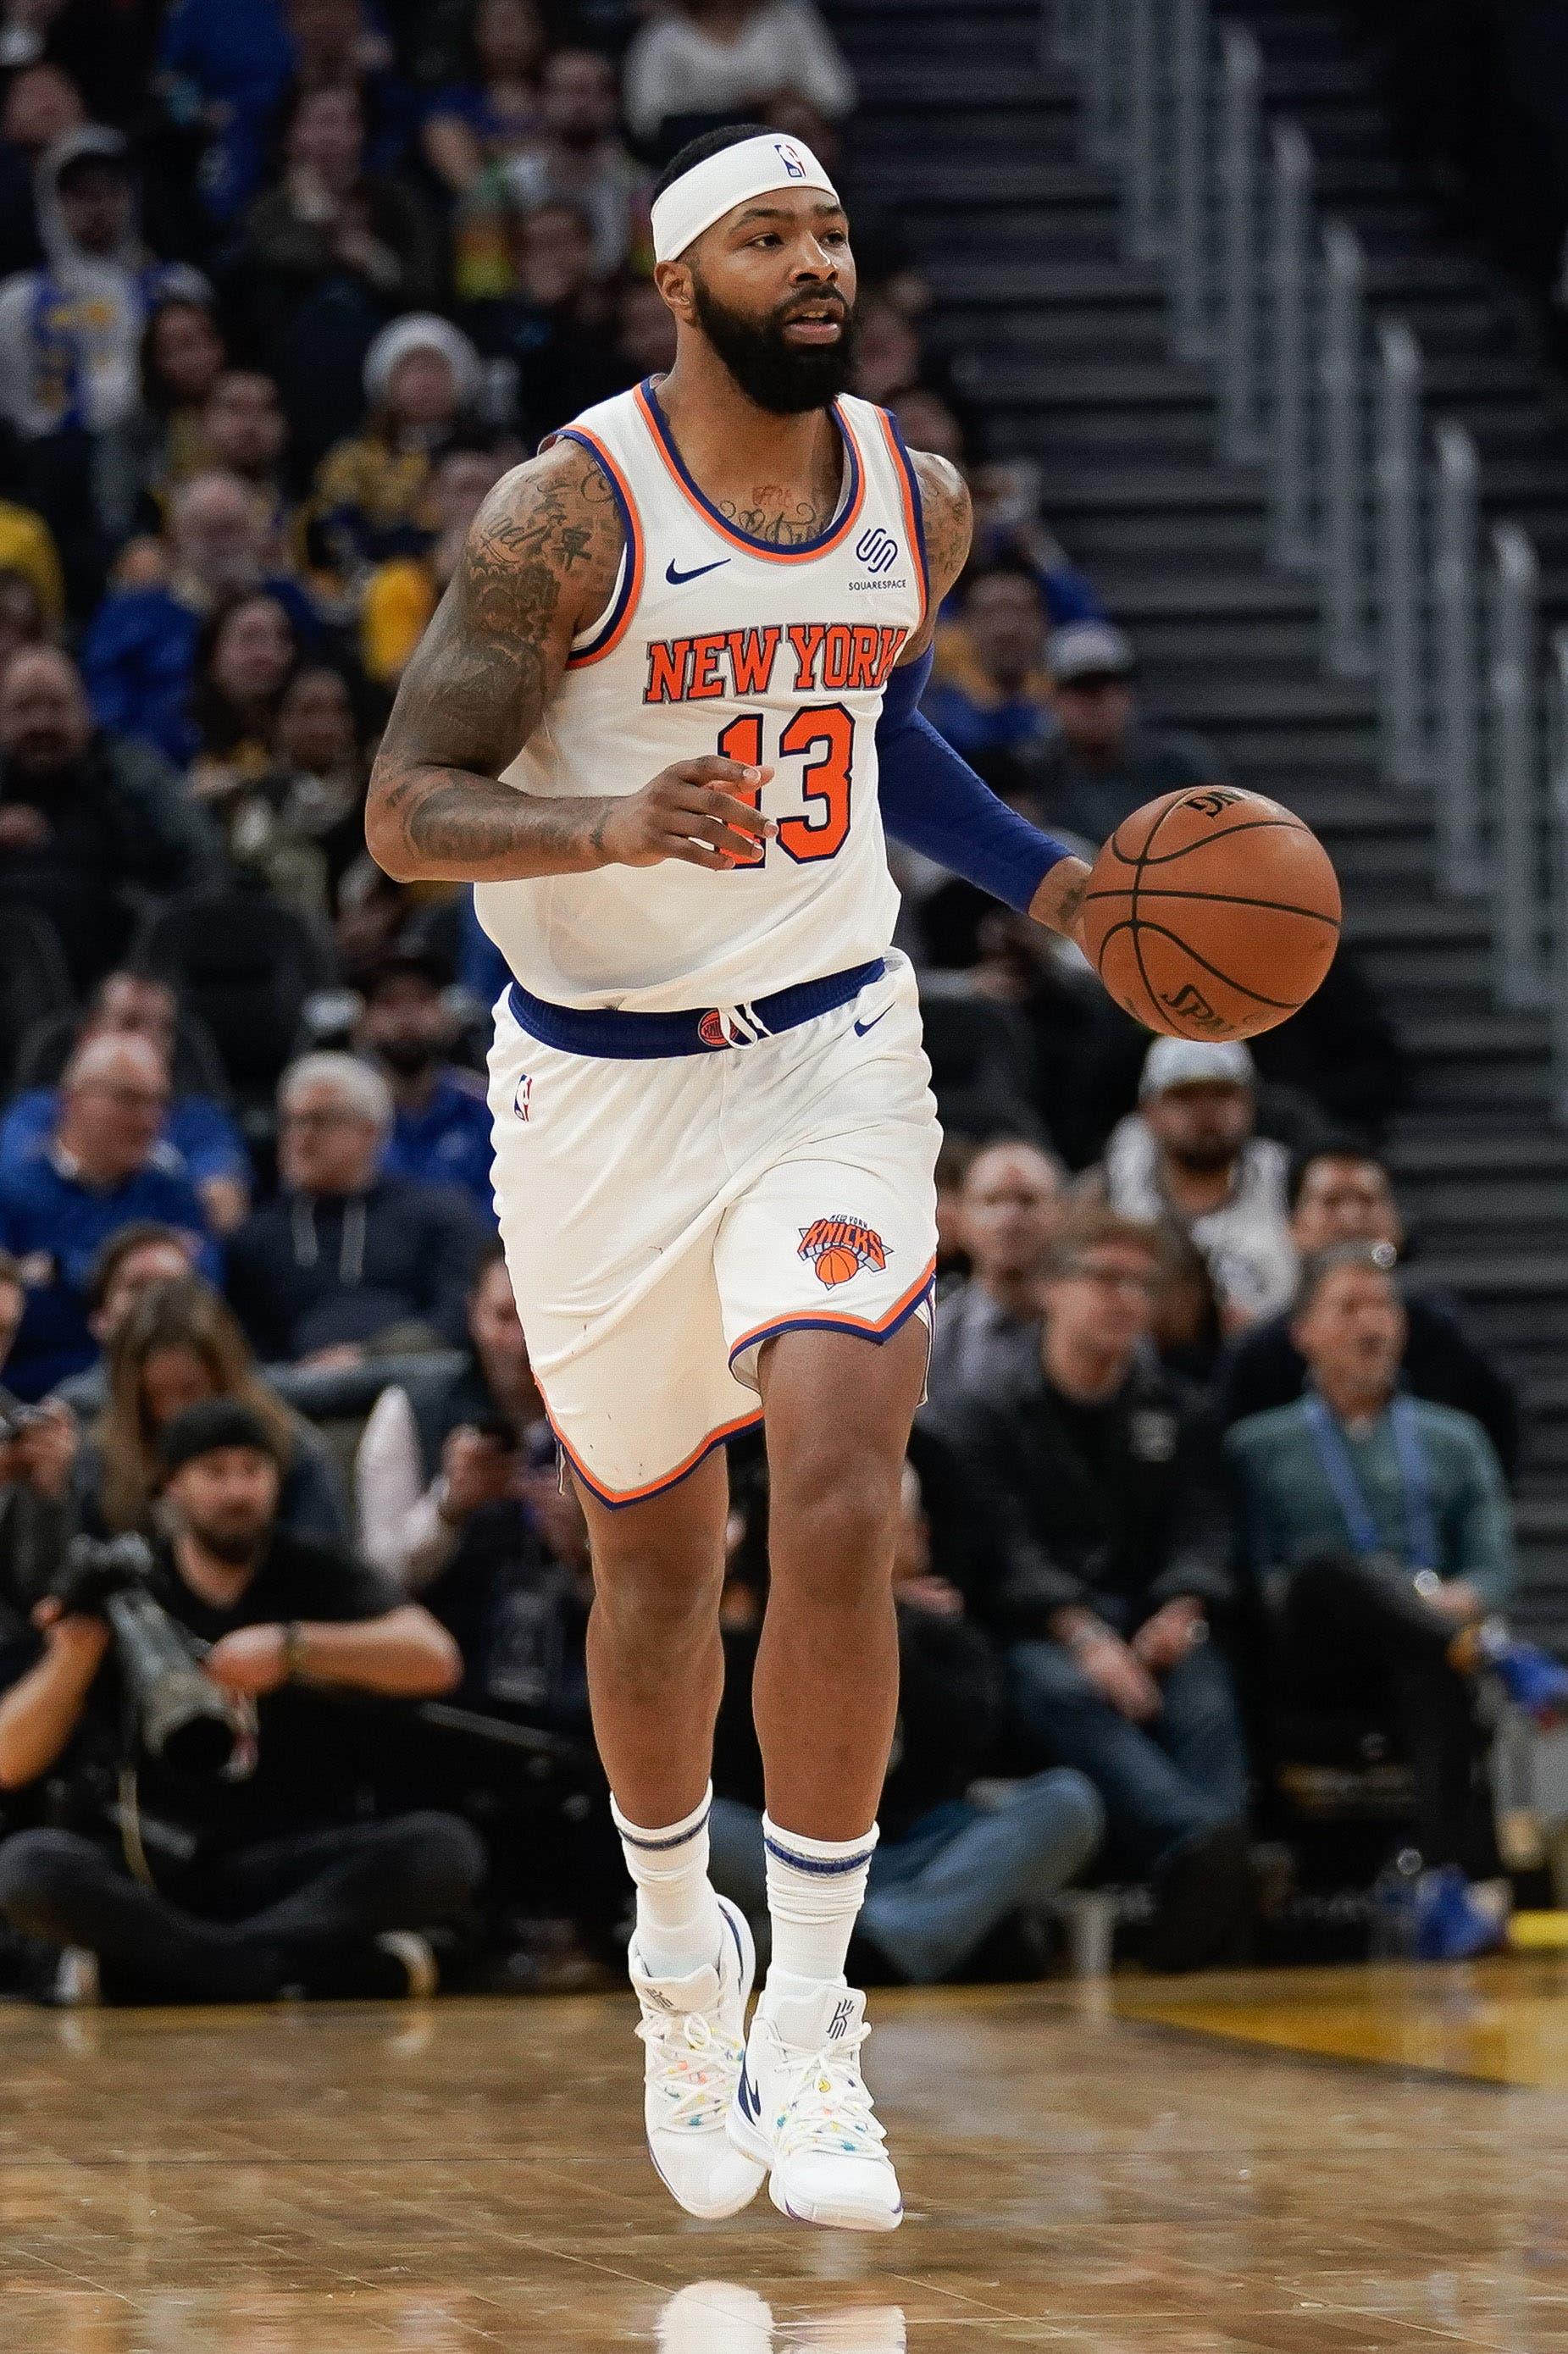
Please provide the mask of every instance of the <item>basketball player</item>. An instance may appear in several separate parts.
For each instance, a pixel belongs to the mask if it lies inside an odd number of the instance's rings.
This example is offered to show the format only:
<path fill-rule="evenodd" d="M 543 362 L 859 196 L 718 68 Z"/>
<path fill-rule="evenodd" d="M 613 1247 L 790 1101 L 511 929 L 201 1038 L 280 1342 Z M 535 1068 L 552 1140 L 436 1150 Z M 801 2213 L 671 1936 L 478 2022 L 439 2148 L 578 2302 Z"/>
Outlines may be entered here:
<path fill-rule="evenodd" d="M 680 2204 L 705 2219 L 738 2211 L 770 2174 L 774 2203 L 801 2220 L 864 2231 L 895 2226 L 902 2197 L 860 2069 L 865 2004 L 843 1976 L 897 1707 L 892 1554 L 905 1447 L 926 1374 L 936 1241 L 933 1170 L 939 1139 L 908 963 L 889 947 L 897 909 L 883 826 L 1062 932 L 1074 931 L 1086 869 L 1004 808 L 916 715 L 937 608 L 966 561 L 970 522 L 962 482 L 944 461 L 907 454 L 889 417 L 844 394 L 856 281 L 843 212 L 822 165 L 801 145 L 753 125 L 697 140 L 664 173 L 652 208 L 657 284 L 679 327 L 672 372 L 590 410 L 494 491 L 402 686 L 371 785 L 369 846 L 395 878 L 475 882 L 477 914 L 516 976 L 497 1009 L 490 1081 L 500 1223 L 533 1365 L 590 1527 L 596 1594 L 588 1642 L 594 1722 L 638 1903 L 630 1967 L 641 2007 L 647 2133 L 655 2167 Z M 771 1476 L 771 1590 L 753 1699 L 765 1769 L 772 1965 L 747 2041 L 752 1938 L 707 1879 L 710 1750 L 721 1681 L 726 1437 L 762 1418 Z"/>

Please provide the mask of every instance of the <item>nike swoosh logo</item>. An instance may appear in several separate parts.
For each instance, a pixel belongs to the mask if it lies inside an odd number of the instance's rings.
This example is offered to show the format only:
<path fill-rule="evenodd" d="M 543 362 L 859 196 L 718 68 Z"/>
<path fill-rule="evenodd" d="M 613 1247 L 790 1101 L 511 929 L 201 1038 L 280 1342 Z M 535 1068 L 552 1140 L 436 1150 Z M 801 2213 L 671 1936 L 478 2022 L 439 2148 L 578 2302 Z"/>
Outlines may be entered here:
<path fill-rule="evenodd" d="M 760 2098 L 751 2083 L 747 2066 L 744 2064 L 737 2089 L 738 2105 L 744 2115 L 754 2123 L 760 2117 Z"/>
<path fill-rule="evenodd" d="M 893 1008 L 889 1006 L 885 1008 L 869 1021 L 863 1023 L 857 1020 L 853 1025 L 855 1035 L 863 1037 L 891 1012 Z"/>
<path fill-rule="evenodd" d="M 683 585 L 728 563 L 731 559 L 723 558 L 686 570 L 679 570 L 673 560 L 667 566 L 665 578 L 670 585 Z"/>

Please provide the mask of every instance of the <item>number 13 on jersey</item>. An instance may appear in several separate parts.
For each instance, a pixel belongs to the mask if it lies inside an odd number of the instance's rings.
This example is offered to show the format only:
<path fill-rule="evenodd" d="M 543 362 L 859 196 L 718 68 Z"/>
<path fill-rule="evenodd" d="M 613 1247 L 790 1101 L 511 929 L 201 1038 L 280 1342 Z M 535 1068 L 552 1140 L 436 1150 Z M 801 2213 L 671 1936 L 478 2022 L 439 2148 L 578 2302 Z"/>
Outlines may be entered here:
<path fill-rule="evenodd" d="M 806 814 L 779 820 L 776 845 L 798 864 L 833 857 L 842 846 L 850 827 L 854 743 L 854 717 L 843 705 L 834 703 L 801 708 L 786 722 L 778 741 L 779 759 L 803 758 L 799 784 L 808 806 Z M 749 712 L 736 718 L 721 732 L 716 748 L 720 755 L 750 768 L 765 765 L 764 714 Z M 736 868 L 763 864 L 770 844 L 758 842 L 753 854 L 735 859 Z M 763 788 L 731 787 L 736 797 L 759 808 Z"/>

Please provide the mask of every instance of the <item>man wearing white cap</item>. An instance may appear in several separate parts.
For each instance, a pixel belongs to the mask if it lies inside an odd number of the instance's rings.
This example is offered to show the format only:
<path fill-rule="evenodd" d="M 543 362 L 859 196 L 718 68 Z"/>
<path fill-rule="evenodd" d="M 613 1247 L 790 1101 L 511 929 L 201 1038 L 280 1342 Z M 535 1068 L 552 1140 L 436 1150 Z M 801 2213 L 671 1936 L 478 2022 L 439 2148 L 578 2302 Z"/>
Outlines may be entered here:
<path fill-rule="evenodd" d="M 1298 1267 L 1287 1203 L 1288 1157 L 1283 1145 L 1255 1134 L 1255 1071 L 1246 1044 L 1165 1037 L 1150 1046 L 1140 1083 L 1139 1112 L 1119 1123 L 1110 1139 L 1102 1168 L 1087 1180 L 1086 1192 L 1101 1193 L 1111 1207 L 1136 1219 L 1171 1219 L 1187 1232 L 1206 1257 L 1228 1329 L 1237 1331 L 1280 1310 L 1291 1299 Z"/>
<path fill-rule="evenodd" d="M 904 1449 L 926 1374 L 934 1264 L 937 1128 L 911 970 L 890 945 L 897 911 L 883 828 L 1056 931 L 1075 932 L 1086 867 L 1000 802 L 916 713 L 936 612 L 968 554 L 968 496 L 948 463 L 907 452 L 887 414 L 848 395 L 856 277 L 842 205 L 821 162 L 798 141 L 755 124 L 695 141 L 665 170 L 651 207 L 658 287 L 677 324 L 672 372 L 588 410 L 485 503 L 451 588 L 407 673 L 370 790 L 367 838 L 395 877 L 474 881 L 477 916 L 511 966 L 490 1064 L 498 1214 L 531 1360 L 590 1527 L 597 1593 L 588 1644 L 595 1723 L 638 1903 L 630 1968 L 641 2002 L 650 2150 L 676 2200 L 708 2220 L 737 2211 L 762 2186 L 799 2221 L 891 2230 L 903 2203 L 859 2063 L 865 2005 L 843 1974 L 897 1708 L 893 1560 Z M 706 1842 L 727 1499 L 722 1441 L 764 1418 L 771 1480 L 771 1590 L 752 1695 L 765 1764 L 772 1967 L 747 2040 L 753 1960 L 746 1922 L 712 1890 Z"/>

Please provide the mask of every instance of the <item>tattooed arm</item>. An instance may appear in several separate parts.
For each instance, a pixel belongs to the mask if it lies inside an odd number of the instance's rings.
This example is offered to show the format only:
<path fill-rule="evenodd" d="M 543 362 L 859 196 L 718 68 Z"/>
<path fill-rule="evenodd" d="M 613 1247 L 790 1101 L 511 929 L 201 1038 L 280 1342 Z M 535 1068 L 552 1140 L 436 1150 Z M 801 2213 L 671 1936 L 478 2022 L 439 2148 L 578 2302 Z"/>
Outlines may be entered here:
<path fill-rule="evenodd" d="M 903 653 L 900 666 L 926 664 L 935 636 L 939 608 L 961 575 L 969 557 L 972 521 L 969 493 L 961 475 L 948 461 L 929 452 L 914 452 L 911 458 L 920 487 L 929 595 L 926 625 Z M 1060 855 L 1051 864 L 1028 900 L 1027 912 L 1033 921 L 1076 940 L 1083 900 L 1090 870 L 1077 856 Z M 1012 904 L 1022 905 L 1022 893 Z"/>
<path fill-rule="evenodd" d="M 598 797 L 530 795 L 497 779 L 535 730 L 563 676 L 573 637 L 602 612 L 613 591 L 624 538 L 609 482 L 588 451 L 565 439 L 499 483 L 477 515 L 456 574 L 406 671 L 372 776 L 366 811 L 366 841 L 377 862 L 394 880 L 509 880 L 589 871 L 611 864 L 650 865 L 670 857 L 720 870 L 754 851 L 757 835 L 774 831 L 747 801 L 714 788 L 726 783 L 757 787 L 771 773 L 710 756 L 673 765 L 640 790 Z"/>

